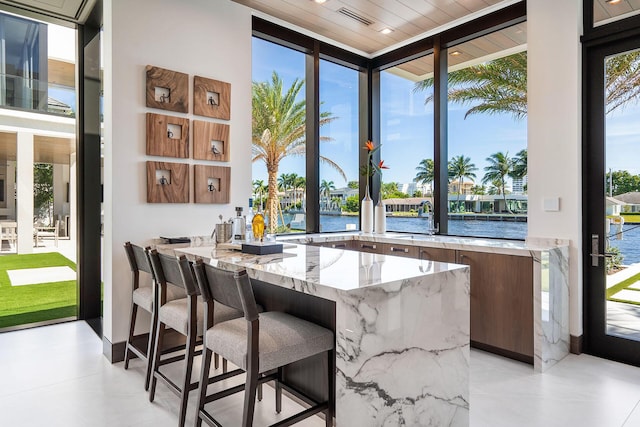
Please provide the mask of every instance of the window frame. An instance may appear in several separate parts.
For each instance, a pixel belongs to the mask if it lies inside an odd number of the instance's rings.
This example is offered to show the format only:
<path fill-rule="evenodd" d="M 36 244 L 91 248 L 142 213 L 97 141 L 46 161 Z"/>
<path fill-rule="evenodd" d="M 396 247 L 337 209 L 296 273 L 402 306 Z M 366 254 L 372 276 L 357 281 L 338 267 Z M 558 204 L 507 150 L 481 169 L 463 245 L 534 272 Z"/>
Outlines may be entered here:
<path fill-rule="evenodd" d="M 434 53 L 434 171 L 436 178 L 434 185 L 434 222 L 439 234 L 448 234 L 448 181 L 447 96 L 448 90 L 447 49 L 456 45 L 526 21 L 526 1 L 520 1 L 488 14 L 372 58 L 367 58 L 257 17 L 253 16 L 253 36 L 305 53 L 307 60 L 305 80 L 307 84 L 306 100 L 307 104 L 306 179 L 307 208 L 306 233 L 319 233 L 319 111 L 319 59 L 327 60 L 359 71 L 359 141 L 380 141 L 380 71 L 425 55 Z M 368 183 L 372 194 L 380 192 L 380 179 L 376 174 Z M 359 180 L 360 200 L 364 197 L 366 178 L 361 176 Z M 359 150 L 359 164 L 365 163 L 367 154 L 364 150 Z M 374 153 L 374 163 L 380 160 L 380 149 Z"/>

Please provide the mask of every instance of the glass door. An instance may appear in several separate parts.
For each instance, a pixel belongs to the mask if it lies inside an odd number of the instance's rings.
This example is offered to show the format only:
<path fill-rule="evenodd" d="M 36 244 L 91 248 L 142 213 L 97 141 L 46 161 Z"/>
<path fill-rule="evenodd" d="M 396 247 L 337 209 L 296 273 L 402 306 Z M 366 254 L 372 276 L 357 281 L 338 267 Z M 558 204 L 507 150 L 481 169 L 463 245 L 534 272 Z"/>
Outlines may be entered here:
<path fill-rule="evenodd" d="M 640 129 L 640 42 L 636 39 L 603 45 L 587 50 L 586 93 L 587 110 L 585 131 L 586 139 L 584 162 L 584 204 L 586 221 L 584 247 L 585 324 L 586 352 L 640 366 Z"/>

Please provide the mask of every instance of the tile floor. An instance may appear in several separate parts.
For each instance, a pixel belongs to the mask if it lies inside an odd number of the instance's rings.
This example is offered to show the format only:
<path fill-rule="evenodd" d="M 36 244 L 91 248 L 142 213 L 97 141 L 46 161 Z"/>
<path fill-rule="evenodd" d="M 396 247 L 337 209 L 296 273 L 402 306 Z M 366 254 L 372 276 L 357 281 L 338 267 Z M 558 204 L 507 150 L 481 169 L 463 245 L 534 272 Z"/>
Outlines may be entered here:
<path fill-rule="evenodd" d="M 72 322 L 63 324 L 0 334 L 0 426 L 20 427 L 35 426 L 95 427 L 106 426 L 176 426 L 179 400 L 160 383 L 155 403 L 150 403 L 143 387 L 144 366 L 139 360 L 133 361 L 129 371 L 124 371 L 122 363 L 111 365 L 102 355 L 102 343 L 84 322 Z M 544 374 L 534 373 L 530 366 L 479 351 L 472 350 L 471 355 L 471 427 L 525 426 L 592 427 L 640 427 L 640 369 L 585 355 L 571 355 Z M 265 387 L 265 399 L 257 404 L 255 425 L 266 425 L 297 411 L 297 405 L 285 398 L 281 416 L 277 417 L 273 410 L 273 394 L 270 387 Z M 215 404 L 223 425 L 238 426 L 241 409 L 241 394 Z M 324 426 L 323 421 L 315 417 L 298 425 L 305 426 Z M 191 402 L 187 425 L 193 425 L 195 403 Z"/>

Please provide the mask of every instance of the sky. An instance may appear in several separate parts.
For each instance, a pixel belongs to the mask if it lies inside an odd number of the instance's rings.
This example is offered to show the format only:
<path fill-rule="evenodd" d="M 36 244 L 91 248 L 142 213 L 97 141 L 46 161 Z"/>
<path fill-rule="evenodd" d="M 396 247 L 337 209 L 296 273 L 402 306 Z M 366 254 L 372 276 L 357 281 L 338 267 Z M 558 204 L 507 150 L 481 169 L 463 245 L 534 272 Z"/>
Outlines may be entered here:
<path fill-rule="evenodd" d="M 47 24 L 48 47 L 48 57 L 68 62 L 75 63 L 76 51 L 76 32 L 74 29 L 52 24 Z M 49 96 L 70 106 L 75 112 L 76 100 L 76 95 L 74 90 L 51 86 L 49 89 Z"/>
<path fill-rule="evenodd" d="M 426 92 L 414 92 L 414 83 L 384 70 L 381 74 L 381 141 L 373 141 L 381 145 L 381 157 L 390 169 L 384 171 L 383 180 L 408 183 L 413 181 L 419 161 L 433 156 L 433 103 L 425 104 Z M 327 61 L 321 61 L 321 75 L 320 88 L 323 111 L 330 111 L 336 119 L 321 128 L 321 135 L 331 139 L 321 144 L 321 154 L 339 164 L 349 180 L 358 180 L 358 150 L 365 144 L 358 137 L 358 91 L 357 72 Z M 507 152 L 512 156 L 527 146 L 526 119 L 518 120 L 507 114 L 492 115 L 478 114 L 463 118 L 469 106 L 450 104 L 448 114 L 449 159 L 458 155 L 469 156 L 478 169 L 476 183 L 482 179 L 487 156 L 499 151 Z M 640 162 L 628 153 L 635 152 L 640 134 L 640 105 L 630 105 L 608 115 L 606 120 L 607 140 L 607 169 L 626 170 L 633 174 L 640 174 Z M 255 38 L 253 42 L 253 81 L 268 81 L 275 69 L 284 81 L 284 87 L 288 88 L 296 78 L 304 78 L 305 54 Z M 48 52 L 50 57 L 73 62 L 75 57 L 75 30 L 50 24 L 48 28 Z M 281 163 L 279 173 L 295 173 L 305 176 L 304 158 L 285 158 Z M 347 183 L 335 169 L 325 164 L 321 164 L 320 179 L 334 182 L 337 189 Z M 49 95 L 75 107 L 75 93 L 52 88 Z M 253 164 L 253 179 L 267 180 L 266 168 L 262 162 Z M 304 100 L 304 88 L 298 98 Z"/>
<path fill-rule="evenodd" d="M 390 169 L 384 171 L 383 182 L 409 183 L 413 181 L 420 160 L 433 157 L 433 105 L 424 103 L 426 92 L 414 92 L 414 83 L 384 70 L 381 74 L 381 141 L 373 141 L 380 145 L 381 158 Z M 479 184 L 484 174 L 488 156 L 502 150 L 512 156 L 527 146 L 527 118 L 517 120 L 507 114 L 477 114 L 463 118 L 470 106 L 450 103 L 448 113 L 448 159 L 460 155 L 470 158 L 477 168 L 475 182 Z M 326 61 L 322 61 L 320 67 L 320 83 L 321 111 L 331 111 L 336 118 L 331 124 L 321 127 L 321 135 L 331 137 L 331 141 L 321 143 L 321 154 L 339 163 L 349 180 L 358 180 L 358 151 L 366 141 L 359 141 L 357 117 L 357 72 Z M 628 105 L 625 109 L 609 114 L 606 119 L 607 139 L 607 169 L 626 170 L 633 174 L 640 174 L 640 162 L 629 154 L 636 150 L 640 132 L 640 105 Z M 269 81 L 274 69 L 284 79 L 284 87 L 288 88 L 295 78 L 304 78 L 305 57 L 302 53 L 258 39 L 253 38 L 253 81 Z M 279 173 L 295 173 L 305 176 L 304 158 L 285 158 L 280 164 Z M 332 168 L 321 164 L 320 179 L 334 182 L 336 189 L 346 185 L 346 181 Z M 266 168 L 262 162 L 253 164 L 253 179 L 267 180 Z M 303 89 L 298 99 L 305 99 Z"/>
<path fill-rule="evenodd" d="M 416 168 L 421 160 L 433 157 L 433 103 L 425 104 L 426 92 L 414 92 L 414 83 L 388 72 L 381 72 L 381 141 L 373 141 L 376 145 L 380 144 L 381 157 L 390 169 L 383 172 L 383 181 L 388 182 L 411 183 L 416 175 Z M 358 180 L 358 151 L 365 141 L 359 141 L 357 117 L 357 72 L 323 60 L 320 66 L 320 97 L 322 102 L 321 111 L 329 111 L 337 118 L 331 123 L 321 128 L 321 135 L 331 137 L 331 141 L 321 143 L 321 154 L 339 163 L 347 175 L 347 180 Z M 526 147 L 526 120 L 517 121 L 506 115 L 491 116 L 479 115 L 463 119 L 467 108 L 451 105 L 449 111 L 449 158 L 462 154 L 470 158 L 479 170 L 476 174 L 481 180 L 486 163 L 485 158 L 498 151 L 508 151 L 511 156 Z M 304 76 L 304 54 L 258 39 L 253 40 L 253 81 L 269 81 L 274 68 L 283 79 L 285 89 L 296 79 Z M 304 177 L 304 158 L 285 158 L 280 164 L 279 173 L 296 173 Z M 328 165 L 321 165 L 320 179 L 334 182 L 336 189 L 346 185 L 346 181 Z M 267 180 L 265 164 L 260 162 L 253 164 L 253 179 Z M 304 99 L 303 90 L 299 99 Z"/>

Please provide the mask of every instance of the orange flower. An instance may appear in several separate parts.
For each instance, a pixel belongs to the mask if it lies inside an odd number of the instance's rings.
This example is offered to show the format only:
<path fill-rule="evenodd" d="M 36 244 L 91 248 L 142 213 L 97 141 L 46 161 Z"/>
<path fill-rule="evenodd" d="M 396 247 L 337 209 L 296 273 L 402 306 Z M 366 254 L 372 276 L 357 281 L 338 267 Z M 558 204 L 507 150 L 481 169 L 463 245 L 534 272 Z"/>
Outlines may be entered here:
<path fill-rule="evenodd" d="M 374 145 L 372 141 L 368 140 L 365 145 L 365 148 L 370 152 L 374 150 Z"/>
<path fill-rule="evenodd" d="M 382 160 L 379 162 L 378 169 L 388 169 L 390 168 L 384 165 L 384 160 Z"/>

